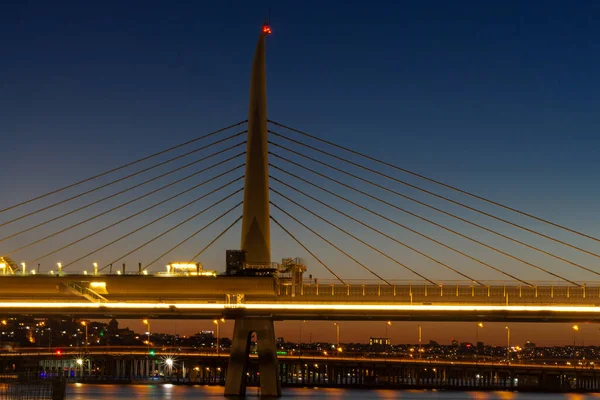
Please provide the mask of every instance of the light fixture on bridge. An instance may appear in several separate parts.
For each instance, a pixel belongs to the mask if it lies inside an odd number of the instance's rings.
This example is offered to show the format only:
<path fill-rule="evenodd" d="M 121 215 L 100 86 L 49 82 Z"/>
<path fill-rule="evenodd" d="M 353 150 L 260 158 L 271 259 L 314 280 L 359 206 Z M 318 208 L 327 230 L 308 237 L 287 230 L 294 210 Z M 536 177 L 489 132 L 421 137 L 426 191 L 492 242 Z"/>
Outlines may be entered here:
<path fill-rule="evenodd" d="M 270 25 L 269 25 L 266 23 L 263 25 L 262 32 L 268 35 L 270 35 L 272 32 Z"/>
<path fill-rule="evenodd" d="M 94 275 L 97 275 L 98 273 L 98 264 L 99 263 L 95 262 L 93 264 L 94 271 Z"/>
<path fill-rule="evenodd" d="M 89 288 L 95 292 L 95 293 L 102 294 L 108 294 L 108 292 L 106 286 L 106 282 L 100 281 L 93 281 L 89 283 Z"/>
<path fill-rule="evenodd" d="M 171 275 L 197 276 L 217 276 L 216 271 L 208 270 L 204 270 L 201 263 L 178 262 L 174 262 L 166 265 L 166 275 L 170 276 Z"/>
<path fill-rule="evenodd" d="M 59 262 L 57 264 L 57 272 L 60 274 L 62 271 L 62 264 L 63 263 Z"/>
<path fill-rule="evenodd" d="M 21 262 L 22 271 L 22 275 L 25 275 L 26 273 L 26 264 L 25 262 Z"/>

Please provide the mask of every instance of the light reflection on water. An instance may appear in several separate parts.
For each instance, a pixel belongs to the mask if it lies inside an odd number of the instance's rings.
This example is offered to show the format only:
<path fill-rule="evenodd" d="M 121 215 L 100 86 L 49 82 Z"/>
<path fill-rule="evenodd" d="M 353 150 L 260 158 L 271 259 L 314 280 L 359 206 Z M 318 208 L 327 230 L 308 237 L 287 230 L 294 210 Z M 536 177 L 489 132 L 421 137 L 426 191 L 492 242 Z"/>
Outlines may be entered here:
<path fill-rule="evenodd" d="M 555 394 L 533 393 L 495 392 L 450 392 L 411 390 L 400 391 L 392 390 L 369 390 L 318 388 L 284 388 L 283 393 L 284 399 L 346 399 L 350 398 L 354 400 L 373 399 L 426 400 L 432 399 L 451 400 L 546 400 L 575 400 L 600 399 L 600 394 Z M 149 399 L 185 400 L 201 398 L 216 399 L 223 399 L 223 387 L 162 385 L 108 385 L 74 384 L 68 386 L 66 400 L 80 400 L 101 399 L 118 400 Z M 248 388 L 247 398 L 259 398 L 257 388 Z"/>

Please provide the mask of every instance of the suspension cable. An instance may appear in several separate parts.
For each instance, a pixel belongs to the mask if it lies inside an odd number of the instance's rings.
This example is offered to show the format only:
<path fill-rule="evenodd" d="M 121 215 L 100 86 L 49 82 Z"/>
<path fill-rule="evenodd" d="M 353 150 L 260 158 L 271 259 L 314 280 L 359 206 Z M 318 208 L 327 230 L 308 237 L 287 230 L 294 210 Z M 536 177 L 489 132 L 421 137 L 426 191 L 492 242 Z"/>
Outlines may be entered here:
<path fill-rule="evenodd" d="M 187 192 L 218 178 L 219 177 L 215 177 L 210 180 L 203 182 L 195 187 L 175 195 L 127 217 L 121 219 L 109 225 L 68 244 L 60 248 L 36 258 L 33 262 L 36 262 L 50 255 L 54 254 L 71 246 L 87 239 L 111 228 L 143 213 L 169 201 Z M 198 198 L 179 207 L 168 214 L 160 218 L 155 220 L 141 228 L 142 229 L 163 218 L 176 212 L 229 185 L 243 178 L 243 176 L 234 179 L 214 190 Z"/>
<path fill-rule="evenodd" d="M 309 249 L 301 242 L 289 231 L 272 216 L 270 216 L 270 219 L 282 229 L 286 233 L 298 244 L 306 251 L 317 261 L 329 272 L 335 277 L 343 284 L 346 285 L 346 283 L 336 274 Z"/>
<path fill-rule="evenodd" d="M 430 191 L 380 172 L 326 152 L 322 150 L 271 131 L 268 131 L 277 136 L 311 149 L 367 171 L 386 178 L 414 189 L 459 206 L 469 210 L 486 216 L 514 227 L 563 245 L 596 257 L 600 259 L 600 255 L 560 240 L 545 234 L 536 231 L 486 212 Z M 284 148 L 283 146 L 273 143 L 276 146 Z M 291 148 L 287 150 L 294 152 Z M 301 154 L 296 152 L 294 153 Z"/>
<path fill-rule="evenodd" d="M 74 228 L 82 225 L 92 220 L 96 219 L 113 211 L 159 191 L 169 186 L 169 184 L 139 197 L 88 218 L 41 238 L 22 246 L 7 253 L 8 256 L 53 237 L 57 236 Z M 241 164 L 200 183 L 188 189 L 159 202 L 143 210 L 121 220 L 116 223 L 120 223 L 151 209 L 159 205 L 171 200 L 208 183 L 242 167 L 245 164 Z M 83 240 L 100 232 L 109 228 L 104 228 L 80 239 Z M 207 170 L 215 166 L 212 166 L 204 170 Z M 81 240 L 79 240 L 72 243 L 74 244 Z"/>
<path fill-rule="evenodd" d="M 482 261 L 476 258 L 462 252 L 437 240 L 408 227 L 372 210 L 322 187 L 318 185 L 286 171 L 273 165 L 270 165 L 279 170 L 290 175 L 325 192 L 349 203 L 359 208 L 407 230 L 431 241 L 455 252 L 481 264 L 493 270 L 531 287 L 534 287 L 531 284 Z M 299 189 L 284 182 L 275 177 L 270 177 L 279 183 L 284 185 L 289 188 L 300 193 L 309 198 L 363 225 L 385 236 L 394 241 L 397 240 L 359 221 L 347 214 L 342 212 Z"/>
<path fill-rule="evenodd" d="M 0 224 L 1 227 L 39 213 L 70 201 L 83 196 L 117 183 L 128 179 L 153 169 L 167 164 L 190 155 L 239 136 L 245 133 L 245 131 L 243 131 L 207 145 L 159 163 L 123 177 L 94 188 L 60 201 L 54 203 L 50 205 L 23 215 Z"/>
<path fill-rule="evenodd" d="M 205 208 L 165 231 L 145 242 L 134 249 L 119 257 L 104 266 L 101 270 L 103 270 L 109 266 L 139 250 L 147 245 L 169 233 L 195 218 L 201 215 L 205 212 L 215 207 L 219 204 L 223 202 L 240 192 L 240 190 L 238 190 Z M 223 214 L 222 213 L 221 217 L 228 213 L 241 204 L 242 203 L 238 203 Z M 157 259 L 143 268 L 143 270 L 147 268 L 157 260 Z M 206 229 L 210 224 L 205 226 Z M 189 240 L 192 237 L 188 237 Z M 160 258 L 165 255 L 162 255 Z"/>
<path fill-rule="evenodd" d="M 284 125 L 271 120 L 267 121 L 288 130 L 305 136 L 359 156 L 397 170 L 441 186 L 488 203 L 522 215 L 566 231 L 595 241 L 600 243 L 600 239 L 545 219 L 503 204 L 456 187 L 425 176 L 404 168 L 386 162 L 332 142 L 293 128 Z"/>
<path fill-rule="evenodd" d="M 580 287 L 580 285 L 566 278 L 551 272 L 543 268 L 477 240 L 435 222 L 390 203 L 335 179 L 275 154 L 271 153 L 274 156 L 289 163 L 306 170 L 331 181 L 369 197 L 414 217 L 429 223 L 485 247 L 538 270 Z M 461 221 L 498 235 L 504 238 L 504 235 L 462 218 L 450 213 L 429 205 L 385 187 L 369 181 L 352 174 L 339 170 L 342 172 L 371 185 L 415 202 L 419 204 L 439 212 L 457 219 Z M 510 240 L 518 241 L 507 236 L 505 237 Z"/>
<path fill-rule="evenodd" d="M 82 206 L 78 208 L 25 229 L 0 239 L 0 242 L 10 239 L 35 229 L 92 206 L 137 188 L 195 164 L 199 163 L 246 143 L 245 141 L 212 154 L 177 168 L 155 177 L 120 191 L 88 204 Z M 216 164 L 193 173 L 166 185 L 160 188 L 138 197 L 131 201 L 120 205 L 93 218 L 96 218 L 107 213 L 115 210 L 131 203 L 188 179 L 217 166 L 221 165 L 238 157 L 246 153 L 244 151 Z"/>
<path fill-rule="evenodd" d="M 300 208 L 332 226 L 361 243 L 376 252 L 425 280 L 437 286 L 440 286 L 424 276 L 400 262 L 383 252 L 347 231 L 325 218 L 281 193 L 275 189 L 271 188 L 272 191 L 290 202 Z M 475 283 L 485 286 L 480 282 L 461 272 L 447 265 L 404 243 L 399 241 L 384 233 L 332 207 L 327 206 L 331 209 L 370 229 L 395 242 L 448 269 Z M 312 198 L 299 190 L 296 190 L 310 198 Z M 320 203 L 319 201 L 313 198 L 316 201 Z"/>
<path fill-rule="evenodd" d="M 340 248 L 306 225 L 274 203 L 270 201 L 271 204 L 279 210 L 307 229 L 340 252 L 360 266 L 387 284 L 391 286 L 393 285 L 380 276 L 362 263 Z"/>
<path fill-rule="evenodd" d="M 325 162 L 321 161 L 278 144 L 269 142 L 275 146 L 314 162 L 325 166 L 353 177 L 364 180 L 364 179 Z M 539 236 L 544 237 L 550 240 L 590 255 L 600 258 L 600 255 L 559 240 L 535 231 L 530 232 Z M 441 212 L 438 208 L 432 207 L 409 196 L 393 191 L 397 194 L 405 198 Z M 509 221 L 498 219 L 510 225 L 524 229 L 526 231 L 530 231 L 528 228 L 522 227 Z M 449 201 L 460 205 L 462 205 L 449 199 Z M 469 209 L 469 206 L 463 205 L 462 206 Z M 492 218 L 497 219 L 497 217 L 491 216 Z M 485 215 L 485 212 L 480 212 Z M 372 184 L 372 182 L 366 181 Z"/>
<path fill-rule="evenodd" d="M 114 240 L 109 243 L 102 246 L 71 262 L 63 266 L 63 269 L 103 249 L 108 247 L 117 242 L 130 236 L 163 219 L 179 210 L 179 208 L 154 220 Z M 194 201 L 195 202 L 203 198 L 204 198 L 218 190 L 222 188 L 218 188 L 202 196 Z M 229 197 L 241 191 L 243 189 L 239 189 L 233 193 L 228 196 Z M 112 264 L 109 264 L 101 269 L 104 269 Z"/>
<path fill-rule="evenodd" d="M 189 263 L 191 263 L 200 256 L 217 241 L 224 235 L 236 224 L 241 220 L 243 216 L 240 216 L 210 242 L 199 252 L 194 256 L 192 258 Z M 243 202 L 243 201 L 238 204 L 238 206 L 244 203 Z M 198 231 L 196 234 L 199 233 Z"/>
<path fill-rule="evenodd" d="M 57 193 L 76 186 L 101 177 L 152 158 L 201 140 L 233 128 L 246 123 L 248 120 L 244 120 L 235 124 L 228 126 L 180 144 L 139 159 L 110 170 L 82 180 L 78 181 L 74 183 L 52 191 L 19 203 L 0 210 L 0 213 L 10 210 Z"/>

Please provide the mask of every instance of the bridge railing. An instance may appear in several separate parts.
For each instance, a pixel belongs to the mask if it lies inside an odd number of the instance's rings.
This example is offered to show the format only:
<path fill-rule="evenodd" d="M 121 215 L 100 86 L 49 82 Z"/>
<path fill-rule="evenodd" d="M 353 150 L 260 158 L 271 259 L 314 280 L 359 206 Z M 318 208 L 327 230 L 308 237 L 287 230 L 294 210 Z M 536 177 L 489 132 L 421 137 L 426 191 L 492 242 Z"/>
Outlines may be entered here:
<path fill-rule="evenodd" d="M 473 284 L 457 281 L 435 285 L 425 282 L 395 281 L 388 284 L 384 282 L 370 281 L 348 281 L 345 285 L 338 282 L 331 282 L 325 283 L 321 281 L 309 280 L 294 288 L 287 286 L 280 286 L 278 290 L 281 297 L 292 297 L 296 300 L 304 299 L 312 301 L 327 301 L 327 299 L 338 299 L 354 300 L 379 298 L 383 301 L 390 300 L 397 302 L 415 303 L 448 302 L 474 302 L 507 304 L 516 303 L 535 303 L 600 304 L 600 282 L 588 283 L 582 283 L 578 286 L 554 282 L 537 282 L 531 286 L 520 284 L 515 285 L 514 282 L 492 281 L 485 285 Z"/>

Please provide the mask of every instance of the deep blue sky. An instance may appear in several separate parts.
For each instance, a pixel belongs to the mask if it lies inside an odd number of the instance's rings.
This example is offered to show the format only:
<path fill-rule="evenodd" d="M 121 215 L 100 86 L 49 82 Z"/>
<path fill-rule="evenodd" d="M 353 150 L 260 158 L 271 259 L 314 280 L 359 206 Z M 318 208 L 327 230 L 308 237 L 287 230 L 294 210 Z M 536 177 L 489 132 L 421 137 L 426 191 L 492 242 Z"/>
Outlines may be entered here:
<path fill-rule="evenodd" d="M 600 237 L 597 184 L 600 167 L 600 77 L 597 71 L 600 64 L 600 4 L 594 1 L 562 2 L 439 2 L 254 2 L 37 2 L 19 1 L 0 4 L 0 128 L 4 156 L 0 203 L 3 207 L 246 118 L 250 64 L 261 24 L 270 6 L 273 34 L 268 40 L 268 97 L 270 118 L 447 182 Z M 236 247 L 238 231 L 206 262 L 221 268 L 224 247 Z M 278 248 L 276 258 L 291 255 L 291 247 Z M 583 247 L 599 250 L 592 242 L 574 240 Z M 583 257 L 579 261 L 597 265 L 597 259 Z M 22 242 L 5 243 L 7 251 Z M 318 265 L 311 261 L 311 270 L 317 274 Z M 574 279 L 591 279 L 575 272 Z M 12 231 L 0 227 L 1 237 Z M 531 260 L 546 262 L 533 253 Z M 564 267 L 551 263 L 556 272 Z M 535 280 L 549 277 L 531 275 Z"/>

